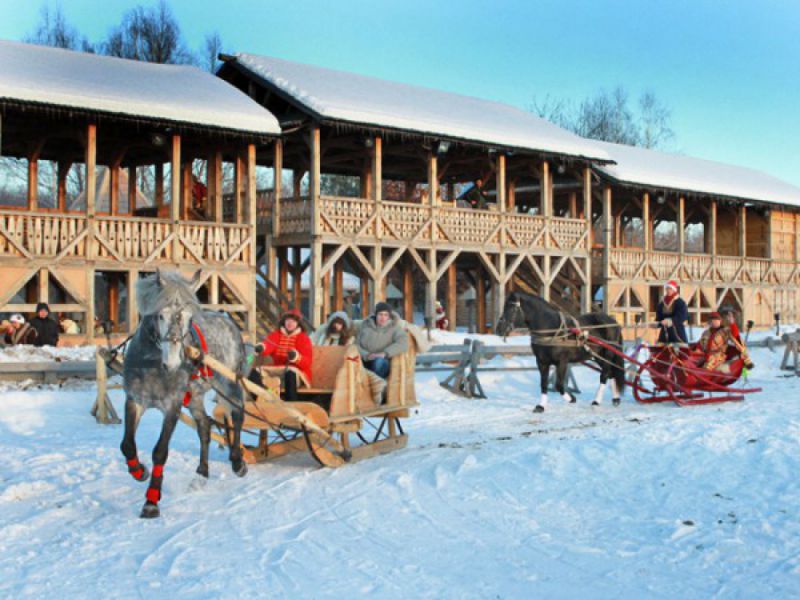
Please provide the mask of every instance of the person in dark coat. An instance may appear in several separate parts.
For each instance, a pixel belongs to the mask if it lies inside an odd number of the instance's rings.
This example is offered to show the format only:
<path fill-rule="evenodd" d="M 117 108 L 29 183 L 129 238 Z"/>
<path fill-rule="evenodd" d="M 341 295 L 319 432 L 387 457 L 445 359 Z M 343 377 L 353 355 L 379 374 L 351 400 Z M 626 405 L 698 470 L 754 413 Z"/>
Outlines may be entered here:
<path fill-rule="evenodd" d="M 482 210 L 487 209 L 487 200 L 483 189 L 484 181 L 479 177 L 474 183 L 475 184 L 458 199 L 464 201 L 468 204 L 470 208 Z"/>
<path fill-rule="evenodd" d="M 10 319 L 7 327 L 4 332 L 4 340 L 7 345 L 31 345 L 35 344 L 37 334 L 36 330 L 32 328 L 30 324 L 25 322 L 24 316 L 15 313 Z"/>
<path fill-rule="evenodd" d="M 671 279 L 664 287 L 664 296 L 657 306 L 656 315 L 657 326 L 661 328 L 657 343 L 687 343 L 688 339 L 686 333 L 685 324 L 688 319 L 688 307 L 685 301 L 679 295 L 677 282 Z"/>
<path fill-rule="evenodd" d="M 30 321 L 30 325 L 37 332 L 37 336 L 34 345 L 38 347 L 45 346 L 57 346 L 59 338 L 59 324 L 50 315 L 49 306 L 45 303 L 38 303 L 36 309 L 37 315 Z"/>

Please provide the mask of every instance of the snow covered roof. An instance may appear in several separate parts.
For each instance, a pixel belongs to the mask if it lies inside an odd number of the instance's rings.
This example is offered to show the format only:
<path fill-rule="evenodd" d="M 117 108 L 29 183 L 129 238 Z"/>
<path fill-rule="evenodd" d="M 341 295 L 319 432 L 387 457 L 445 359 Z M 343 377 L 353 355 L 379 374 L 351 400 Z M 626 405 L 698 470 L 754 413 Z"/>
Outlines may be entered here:
<path fill-rule="evenodd" d="M 0 41 L 0 100 L 21 101 L 158 120 L 258 134 L 275 135 L 280 133 L 280 127 L 274 116 L 240 91 L 211 74 L 192 66 L 162 65 L 8 41 Z"/>
<path fill-rule="evenodd" d="M 631 146 L 602 142 L 594 142 L 618 164 L 599 165 L 598 170 L 621 182 L 722 196 L 796 206 L 800 206 L 800 188 L 757 170 L 701 159 Z"/>
<path fill-rule="evenodd" d="M 232 59 L 245 71 L 289 96 L 319 118 L 421 133 L 512 148 L 549 152 L 604 161 L 608 159 L 604 151 L 588 141 L 524 110 L 502 103 L 335 70 L 240 52 Z"/>

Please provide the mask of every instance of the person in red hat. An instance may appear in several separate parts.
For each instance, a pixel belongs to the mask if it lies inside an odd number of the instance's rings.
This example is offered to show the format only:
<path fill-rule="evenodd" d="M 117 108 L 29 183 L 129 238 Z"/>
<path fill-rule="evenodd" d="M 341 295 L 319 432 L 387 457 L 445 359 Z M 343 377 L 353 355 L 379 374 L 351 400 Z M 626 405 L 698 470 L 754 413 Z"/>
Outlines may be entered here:
<path fill-rule="evenodd" d="M 294 309 L 284 314 L 280 319 L 279 328 L 271 333 L 260 343 L 255 346 L 255 352 L 264 356 L 271 356 L 275 367 L 285 367 L 283 382 L 284 386 L 284 399 L 290 401 L 298 399 L 297 389 L 300 383 L 311 386 L 311 370 L 313 358 L 313 349 L 310 339 L 303 330 L 301 313 Z"/>
<path fill-rule="evenodd" d="M 685 324 L 688 319 L 688 307 L 685 301 L 680 297 L 677 281 L 671 280 L 664 285 L 664 296 L 657 306 L 656 315 L 657 326 L 661 326 L 658 339 L 658 343 L 687 343 L 688 339 L 686 333 Z"/>
<path fill-rule="evenodd" d="M 733 337 L 729 328 L 723 325 L 722 317 L 719 312 L 712 312 L 708 318 L 709 325 L 703 333 L 699 341 L 698 345 L 704 356 L 703 368 L 710 370 L 725 370 L 727 359 L 727 351 L 729 344 L 733 344 Z"/>

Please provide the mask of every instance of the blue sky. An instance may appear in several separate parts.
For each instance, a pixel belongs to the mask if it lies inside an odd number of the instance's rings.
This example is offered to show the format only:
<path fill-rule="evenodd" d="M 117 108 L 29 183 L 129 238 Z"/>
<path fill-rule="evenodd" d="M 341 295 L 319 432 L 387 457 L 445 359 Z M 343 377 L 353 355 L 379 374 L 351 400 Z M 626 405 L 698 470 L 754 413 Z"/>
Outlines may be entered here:
<path fill-rule="evenodd" d="M 227 51 L 249 51 L 497 100 L 527 108 L 534 95 L 581 99 L 601 89 L 622 85 L 635 95 L 648 88 L 673 110 L 674 150 L 690 155 L 757 168 L 800 186 L 800 1 L 796 0 L 529 0 L 486 1 L 464 0 L 341 0 L 245 1 L 193 0 L 170 2 L 191 46 L 199 47 L 206 32 L 218 30 Z M 135 2 L 116 0 L 71 0 L 60 3 L 69 21 L 93 41 L 103 39 L 108 31 Z M 0 39 L 18 39 L 35 29 L 41 3 L 0 0 Z"/>

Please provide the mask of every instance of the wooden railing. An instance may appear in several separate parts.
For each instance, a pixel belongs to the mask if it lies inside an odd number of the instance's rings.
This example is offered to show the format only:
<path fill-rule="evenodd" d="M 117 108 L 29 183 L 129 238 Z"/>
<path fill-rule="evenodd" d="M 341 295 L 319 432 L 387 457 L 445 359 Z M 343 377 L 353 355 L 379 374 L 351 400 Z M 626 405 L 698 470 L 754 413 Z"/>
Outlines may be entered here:
<path fill-rule="evenodd" d="M 33 213 L 14 211 L 0 212 L 0 256 L 9 256 L 30 258 L 37 257 L 84 256 L 86 244 L 85 240 L 86 220 L 81 216 Z"/>
<path fill-rule="evenodd" d="M 548 247 L 558 250 L 588 250 L 587 222 L 578 219 L 548 218 L 537 215 L 457 208 L 449 206 L 435 206 L 406 202 L 385 201 L 378 205 L 374 201 L 362 198 L 322 196 L 320 200 L 320 235 L 336 238 L 446 244 L 457 246 L 500 246 L 512 249 L 527 249 L 533 247 Z M 281 200 L 281 235 L 307 235 L 311 233 L 311 207 L 307 198 L 297 199 L 285 199 Z"/>
<path fill-rule="evenodd" d="M 636 278 L 661 280 L 676 279 L 689 282 L 748 283 L 771 284 L 776 285 L 800 284 L 800 265 L 793 262 L 747 257 L 716 256 L 705 254 L 683 254 L 652 251 L 648 253 L 641 249 L 633 248 L 615 248 L 610 250 L 610 275 L 612 279 L 632 279 Z M 597 274 L 601 273 L 603 249 L 598 248 L 593 251 L 593 271 Z"/>
<path fill-rule="evenodd" d="M 254 249 L 250 243 L 250 227 L 246 225 L 205 222 L 182 222 L 176 226 L 166 219 L 114 216 L 99 216 L 90 221 L 85 215 L 0 211 L 0 257 L 64 259 L 89 259 L 119 263 L 193 262 L 199 264 L 248 265 Z M 175 247 L 179 248 L 179 256 L 173 256 Z M 91 221 L 94 227 L 91 231 L 88 226 Z"/>

